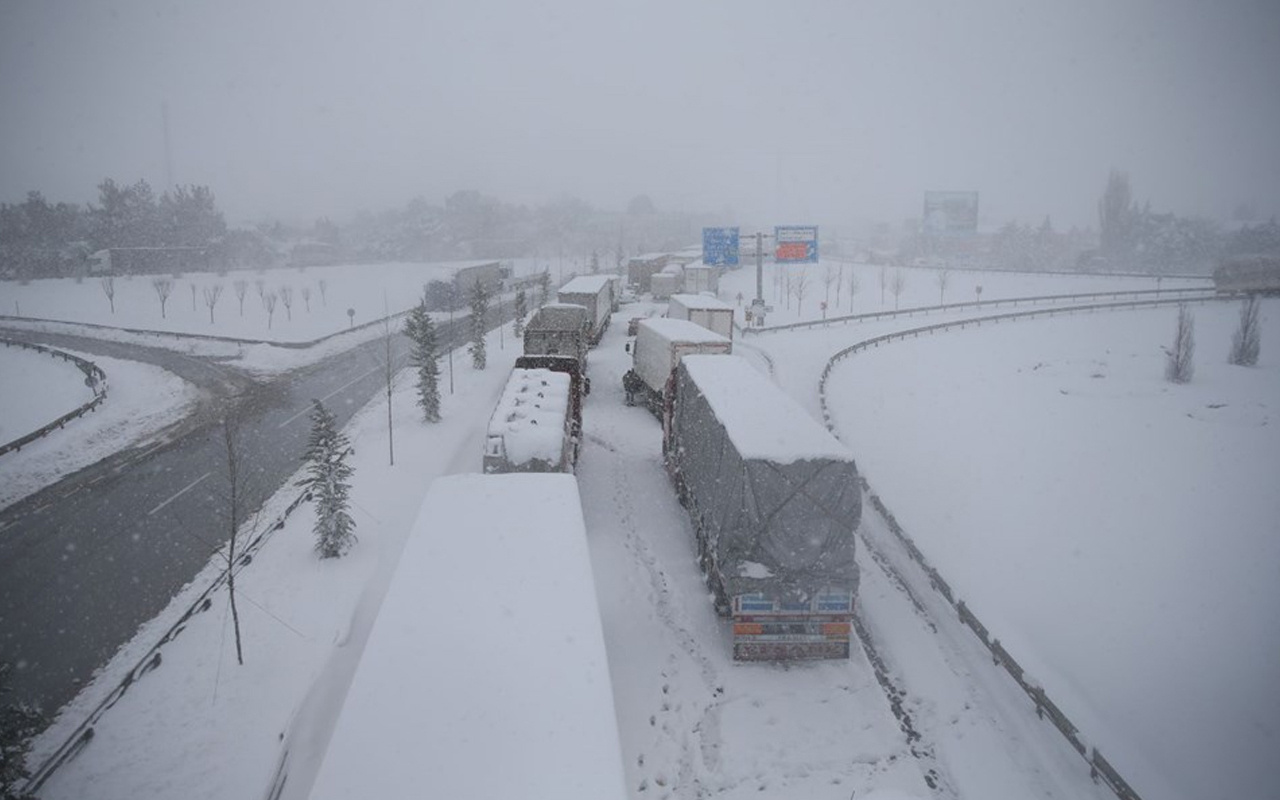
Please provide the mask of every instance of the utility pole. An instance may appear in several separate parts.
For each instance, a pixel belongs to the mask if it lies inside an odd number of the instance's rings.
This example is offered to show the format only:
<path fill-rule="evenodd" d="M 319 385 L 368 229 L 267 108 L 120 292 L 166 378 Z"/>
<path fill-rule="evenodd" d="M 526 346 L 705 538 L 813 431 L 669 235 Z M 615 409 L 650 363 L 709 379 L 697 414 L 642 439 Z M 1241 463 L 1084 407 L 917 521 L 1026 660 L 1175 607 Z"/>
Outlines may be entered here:
<path fill-rule="evenodd" d="M 389 464 L 394 467 L 394 440 L 392 414 L 392 388 L 393 378 L 391 332 L 389 308 L 386 289 L 384 287 L 384 322 L 386 383 L 389 444 Z"/>
<path fill-rule="evenodd" d="M 163 191 L 168 193 L 174 189 L 174 183 L 169 115 L 169 105 L 167 100 L 163 100 L 161 105 L 163 132 L 164 158 L 164 175 L 165 185 Z"/>
<path fill-rule="evenodd" d="M 773 237 L 758 231 L 755 235 L 756 247 L 756 296 L 751 303 L 751 315 L 753 323 L 758 326 L 763 326 L 766 312 L 773 310 L 766 305 L 763 294 L 763 239 Z"/>

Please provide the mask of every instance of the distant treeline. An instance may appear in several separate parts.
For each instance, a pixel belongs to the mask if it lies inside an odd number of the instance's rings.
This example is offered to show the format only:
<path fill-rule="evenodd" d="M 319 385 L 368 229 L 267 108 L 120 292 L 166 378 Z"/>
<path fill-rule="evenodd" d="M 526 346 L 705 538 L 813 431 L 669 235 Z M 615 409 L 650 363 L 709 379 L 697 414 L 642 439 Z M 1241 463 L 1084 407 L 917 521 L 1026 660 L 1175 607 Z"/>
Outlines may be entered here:
<path fill-rule="evenodd" d="M 0 204 L 0 277 L 24 279 L 86 275 L 94 252 L 119 248 L 196 248 L 202 260 L 189 268 L 261 268 L 282 265 L 304 266 L 351 261 L 433 261 L 527 257 L 564 258 L 568 270 L 588 253 L 603 270 L 622 264 L 627 256 L 641 252 L 682 248 L 699 242 L 702 225 L 719 223 L 707 215 L 660 212 L 644 194 L 633 199 L 625 213 L 602 211 L 568 195 L 538 206 L 508 204 L 475 191 L 457 191 L 438 206 L 418 197 L 401 208 L 375 213 L 363 212 L 342 226 L 324 217 L 305 227 L 270 220 L 245 229 L 229 229 L 208 186 L 180 186 L 157 197 L 145 179 L 125 187 L 108 178 L 100 184 L 97 204 L 49 203 L 40 192 L 31 191 L 23 203 Z"/>

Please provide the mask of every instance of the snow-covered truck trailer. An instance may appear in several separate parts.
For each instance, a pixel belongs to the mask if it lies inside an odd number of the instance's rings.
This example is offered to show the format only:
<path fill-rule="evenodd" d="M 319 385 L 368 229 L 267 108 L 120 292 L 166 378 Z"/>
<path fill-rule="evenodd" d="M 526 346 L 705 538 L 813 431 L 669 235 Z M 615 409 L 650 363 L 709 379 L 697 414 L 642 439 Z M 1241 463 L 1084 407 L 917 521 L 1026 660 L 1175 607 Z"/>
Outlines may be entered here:
<path fill-rule="evenodd" d="M 427 797 L 472 800 L 511 797 L 621 799 L 628 797 L 610 675 L 577 482 L 572 476 L 555 474 L 471 475 L 440 477 L 430 486 L 365 642 L 310 791 L 310 799 Z M 288 782 L 306 796 L 306 778 L 296 760 Z"/>
<path fill-rule="evenodd" d="M 537 472 L 573 472 L 576 461 L 578 448 L 578 421 L 574 417 L 575 406 L 571 375 L 546 369 L 514 368 L 488 424 L 482 463 L 484 473 Z"/>
<path fill-rule="evenodd" d="M 728 338 L 733 339 L 734 307 L 714 297 L 689 293 L 671 295 L 667 316 L 672 319 L 680 319 L 692 322 Z"/>
<path fill-rule="evenodd" d="M 664 409 L 664 463 L 695 526 L 697 556 L 713 590 L 718 611 L 732 616 L 734 660 L 848 658 L 854 601 L 858 584 L 854 537 L 861 513 L 861 490 L 852 453 L 783 392 L 739 356 L 690 356 L 682 358 Z"/>
<path fill-rule="evenodd" d="M 590 319 L 588 310 L 581 305 L 555 303 L 546 305 L 536 311 L 526 324 L 523 333 L 523 351 L 525 355 L 561 355 L 579 359 L 585 374 L 588 351 L 590 347 Z"/>
<path fill-rule="evenodd" d="M 650 293 L 653 300 L 664 300 L 679 292 L 681 288 L 681 273 L 672 271 L 668 268 L 650 277 Z"/>
<path fill-rule="evenodd" d="M 613 307 L 614 284 L 610 275 L 585 275 L 572 279 L 557 291 L 558 303 L 579 305 L 587 308 L 590 325 L 590 342 L 593 346 L 598 343 L 609 323 Z"/>
<path fill-rule="evenodd" d="M 494 261 L 463 264 L 456 267 L 453 277 L 456 290 L 464 300 L 470 297 L 477 282 L 481 285 L 485 291 L 492 294 L 500 291 L 504 279 L 509 277 L 509 273 L 503 266 L 501 262 Z"/>
<path fill-rule="evenodd" d="M 650 291 L 650 283 L 652 276 L 666 267 L 669 261 L 669 255 L 661 253 L 652 253 L 630 258 L 627 267 L 627 283 L 637 292 L 641 293 Z"/>
<path fill-rule="evenodd" d="M 718 289 L 718 273 L 716 267 L 708 266 L 699 262 L 685 266 L 683 273 L 683 283 L 682 292 L 690 294 L 696 294 L 702 292 L 710 292 L 714 294 Z"/>
<path fill-rule="evenodd" d="M 622 378 L 627 405 L 634 405 L 637 399 L 642 399 L 652 412 L 660 416 L 664 398 L 673 372 L 682 358 L 694 354 L 728 354 L 732 352 L 732 341 L 690 321 L 664 318 L 648 318 L 637 321 L 635 341 L 631 344 L 633 366 Z"/>

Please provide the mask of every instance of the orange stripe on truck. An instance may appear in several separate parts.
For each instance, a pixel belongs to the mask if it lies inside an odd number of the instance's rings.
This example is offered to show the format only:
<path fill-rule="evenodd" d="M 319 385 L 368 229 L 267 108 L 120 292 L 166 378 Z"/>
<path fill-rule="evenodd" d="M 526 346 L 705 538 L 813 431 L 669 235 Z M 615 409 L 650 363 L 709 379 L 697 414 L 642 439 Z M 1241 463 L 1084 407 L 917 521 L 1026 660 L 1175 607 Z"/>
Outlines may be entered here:
<path fill-rule="evenodd" d="M 763 632 L 763 625 L 758 623 L 734 623 L 733 628 L 733 633 L 735 636 L 750 635 L 761 635 Z"/>

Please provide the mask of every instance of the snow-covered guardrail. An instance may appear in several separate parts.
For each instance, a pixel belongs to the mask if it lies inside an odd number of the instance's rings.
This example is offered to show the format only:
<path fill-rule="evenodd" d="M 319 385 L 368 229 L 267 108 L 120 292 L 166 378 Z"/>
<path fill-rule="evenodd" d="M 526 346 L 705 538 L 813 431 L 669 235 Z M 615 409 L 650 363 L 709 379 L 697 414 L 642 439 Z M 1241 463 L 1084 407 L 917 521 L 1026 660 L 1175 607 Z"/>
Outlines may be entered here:
<path fill-rule="evenodd" d="M 277 531 L 283 529 L 289 516 L 311 496 L 309 492 L 301 492 L 273 522 L 252 538 L 237 557 L 234 564 L 221 571 L 190 605 L 182 615 L 159 638 L 135 665 L 129 669 L 121 680 L 94 708 L 85 719 L 68 737 L 31 775 L 23 791 L 34 796 L 45 782 L 63 765 L 79 754 L 92 740 L 95 734 L 94 726 L 103 715 L 120 700 L 134 683 L 162 665 L 162 647 L 177 638 L 195 615 L 209 610 L 212 606 L 214 593 L 226 585 L 232 569 L 238 572 L 253 561 L 255 555 Z"/>
<path fill-rule="evenodd" d="M 1154 298 L 1175 302 L 1188 299 L 1197 299 L 1213 289 L 1203 288 L 1144 289 L 1124 291 L 1032 296 L 978 301 L 972 301 L 842 316 L 763 327 L 747 327 L 738 329 L 746 334 L 759 334 L 824 327 L 853 322 L 863 322 L 967 310 L 1040 305 L 1047 303 L 1066 304 L 1095 304 L 1099 301 L 1108 300 Z"/>
<path fill-rule="evenodd" d="M 87 403 L 32 432 L 10 442 L 0 445 L 0 455 L 19 450 L 26 445 L 63 427 L 66 423 L 95 410 L 107 397 L 107 375 L 94 363 L 78 357 L 46 346 L 0 337 L 0 341 L 6 348 L 15 346 L 49 354 L 55 358 L 60 358 L 76 365 L 86 376 L 86 383 L 94 394 L 93 399 Z"/>
<path fill-rule="evenodd" d="M 1094 780 L 1101 779 L 1120 800 L 1142 800 L 1138 794 L 1096 748 L 1086 745 L 1079 729 L 1049 697 L 1043 688 L 1028 675 L 1017 661 L 980 621 L 926 557 L 871 488 L 865 477 L 859 477 L 870 502 L 887 522 L 890 530 L 911 558 L 928 577 L 931 585 L 957 613 L 958 617 L 978 638 L 991 654 L 994 664 L 1002 667 L 1034 703 L 1037 715 L 1042 719 L 1047 717 L 1088 764 Z M 840 438 L 830 411 L 827 395 L 827 382 L 836 364 L 854 354 L 892 342 L 952 330 L 1048 316 L 1114 310 L 1138 309 L 1183 303 L 1235 299 L 1215 295 L 1212 290 L 1195 290 L 1198 295 L 1173 298 L 1151 299 L 1039 309 L 945 322 L 872 337 L 845 348 L 832 355 L 824 368 L 819 386 L 819 397 L 825 425 L 831 433 Z"/>
<path fill-rule="evenodd" d="M 265 345 L 287 349 L 305 349 L 338 337 L 352 334 L 403 316 L 410 312 L 406 310 L 325 335 L 313 340 L 301 341 L 296 342 L 241 338 L 208 334 L 125 328 L 89 323 L 7 315 L 0 315 L 0 323 L 34 323 L 58 325 L 68 325 L 86 329 L 128 333 L 134 335 L 164 338 L 195 340 L 245 345 Z"/>

